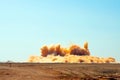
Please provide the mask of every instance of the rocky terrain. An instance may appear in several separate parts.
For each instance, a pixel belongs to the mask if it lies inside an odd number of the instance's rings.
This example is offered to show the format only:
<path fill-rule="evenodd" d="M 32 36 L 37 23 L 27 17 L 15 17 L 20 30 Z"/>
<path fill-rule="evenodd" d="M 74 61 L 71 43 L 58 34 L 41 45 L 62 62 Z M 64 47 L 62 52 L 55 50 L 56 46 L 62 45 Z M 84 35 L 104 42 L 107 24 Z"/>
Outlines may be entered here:
<path fill-rule="evenodd" d="M 90 64 L 82 63 L 0 63 L 0 80 L 120 80 L 120 64 L 116 63 L 100 63 L 102 64 L 95 63 L 91 63 L 93 64 L 89 63 Z"/>

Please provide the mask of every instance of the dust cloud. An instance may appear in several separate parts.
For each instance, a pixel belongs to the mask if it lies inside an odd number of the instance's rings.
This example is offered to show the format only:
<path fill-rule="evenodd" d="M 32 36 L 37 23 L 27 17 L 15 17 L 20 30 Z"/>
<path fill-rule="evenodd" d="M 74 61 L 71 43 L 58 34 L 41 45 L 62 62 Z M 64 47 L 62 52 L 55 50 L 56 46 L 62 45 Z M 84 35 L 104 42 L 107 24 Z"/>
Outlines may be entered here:
<path fill-rule="evenodd" d="M 27 61 L 29 62 L 33 62 L 48 63 L 111 63 L 115 62 L 115 59 L 111 57 L 106 58 L 102 58 L 94 56 L 91 56 L 90 53 L 88 46 L 88 42 L 86 42 L 85 41 L 84 46 L 83 48 L 78 45 L 71 45 L 70 47 L 66 48 L 62 47 L 60 44 L 56 45 L 48 46 L 44 46 L 40 49 L 41 51 L 41 55 L 39 56 L 30 56 L 29 60 Z"/>

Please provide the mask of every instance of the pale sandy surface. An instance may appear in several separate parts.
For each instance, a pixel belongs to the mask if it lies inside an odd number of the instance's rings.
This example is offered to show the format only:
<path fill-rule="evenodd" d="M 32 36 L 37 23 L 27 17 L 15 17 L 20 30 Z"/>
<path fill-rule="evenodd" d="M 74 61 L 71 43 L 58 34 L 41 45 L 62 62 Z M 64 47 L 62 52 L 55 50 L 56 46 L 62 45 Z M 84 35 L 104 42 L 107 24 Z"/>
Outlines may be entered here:
<path fill-rule="evenodd" d="M 0 63 L 0 80 L 120 80 L 120 64 L 93 64 L 71 63 Z"/>

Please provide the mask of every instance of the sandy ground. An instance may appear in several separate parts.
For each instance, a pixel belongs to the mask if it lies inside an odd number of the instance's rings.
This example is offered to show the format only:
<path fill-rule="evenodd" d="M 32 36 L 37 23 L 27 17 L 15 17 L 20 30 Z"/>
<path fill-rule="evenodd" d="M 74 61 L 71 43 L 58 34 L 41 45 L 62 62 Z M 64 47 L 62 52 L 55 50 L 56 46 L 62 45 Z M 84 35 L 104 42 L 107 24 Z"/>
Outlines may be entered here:
<path fill-rule="evenodd" d="M 120 64 L 87 64 L 83 63 L 85 64 L 77 63 L 0 63 L 0 80 L 120 80 Z"/>

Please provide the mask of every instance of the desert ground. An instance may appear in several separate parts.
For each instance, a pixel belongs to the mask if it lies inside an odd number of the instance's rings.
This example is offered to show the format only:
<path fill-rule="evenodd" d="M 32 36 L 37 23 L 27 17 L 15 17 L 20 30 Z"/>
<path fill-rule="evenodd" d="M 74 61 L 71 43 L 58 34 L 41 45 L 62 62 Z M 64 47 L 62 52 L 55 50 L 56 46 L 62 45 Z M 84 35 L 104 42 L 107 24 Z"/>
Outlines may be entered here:
<path fill-rule="evenodd" d="M 0 63 L 0 80 L 120 80 L 120 64 L 116 63 L 106 63 L 102 64 L 98 63 L 100 64 L 94 63 L 89 64 L 83 63 Z"/>

